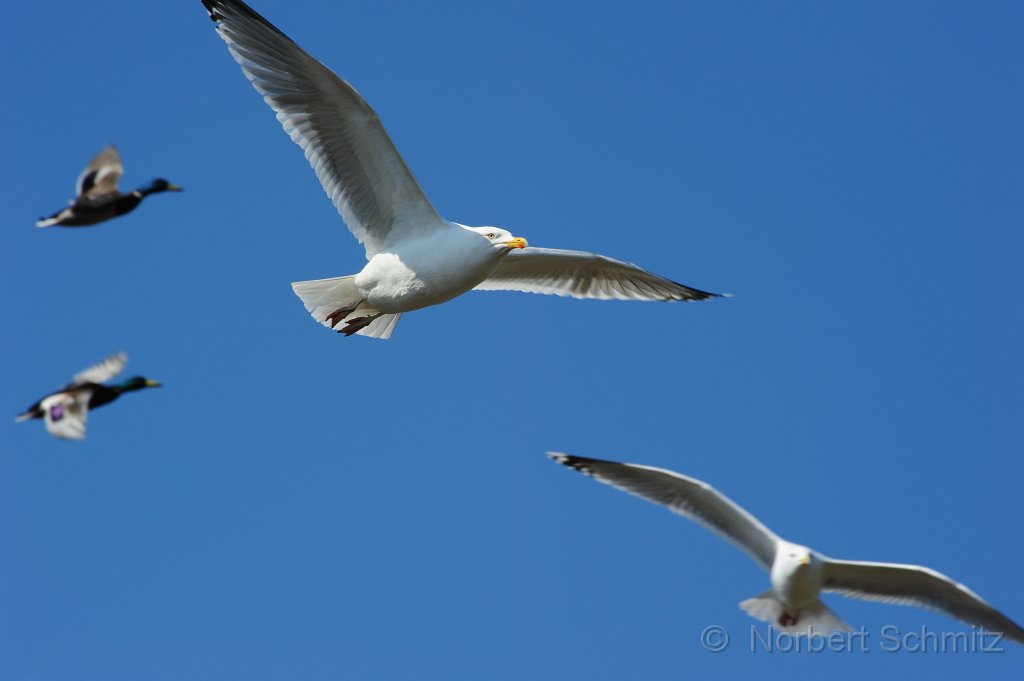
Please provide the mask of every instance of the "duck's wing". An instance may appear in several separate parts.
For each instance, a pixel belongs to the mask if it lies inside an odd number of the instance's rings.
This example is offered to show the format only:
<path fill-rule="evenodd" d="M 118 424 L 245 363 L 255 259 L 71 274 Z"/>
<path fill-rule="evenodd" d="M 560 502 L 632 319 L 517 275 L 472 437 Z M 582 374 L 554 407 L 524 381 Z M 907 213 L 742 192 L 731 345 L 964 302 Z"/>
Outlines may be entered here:
<path fill-rule="evenodd" d="M 97 154 L 79 177 L 76 188 L 78 197 L 94 197 L 117 192 L 120 179 L 124 171 L 123 163 L 119 154 L 114 146 L 110 145 Z"/>
<path fill-rule="evenodd" d="M 365 245 L 368 259 L 388 244 L 431 231 L 453 227 L 436 212 L 392 142 L 376 113 L 354 88 L 318 61 L 247 5 L 237 0 L 202 0 L 229 50 L 257 91 L 262 94 L 291 138 L 301 146 L 323 187 L 356 238 Z"/>
<path fill-rule="evenodd" d="M 970 624 L 995 632 L 1001 632 L 1014 641 L 1024 644 L 1024 628 L 997 610 L 967 587 L 943 574 L 924 566 L 914 565 L 828 559 L 825 563 L 823 589 L 856 598 L 902 605 L 911 605 L 942 612 Z"/>
<path fill-rule="evenodd" d="M 95 365 L 91 366 L 75 375 L 68 387 L 80 385 L 87 383 L 103 383 L 110 380 L 119 374 L 124 368 L 128 359 L 126 353 L 120 352 L 108 357 Z"/>
<path fill-rule="evenodd" d="M 582 298 L 653 301 L 680 301 L 703 300 L 724 295 L 707 292 L 677 283 L 647 271 L 635 265 L 593 253 L 578 251 L 528 247 L 508 254 L 492 275 L 474 288 L 478 290 L 508 290 Z"/>
<path fill-rule="evenodd" d="M 666 469 L 573 456 L 549 451 L 548 456 L 557 462 L 577 470 L 599 481 L 652 502 L 663 505 L 675 512 L 697 522 L 714 531 L 748 553 L 768 571 L 774 559 L 779 537 L 748 512 L 706 483 Z"/>
<path fill-rule="evenodd" d="M 44 413 L 45 424 L 48 431 L 53 436 L 64 439 L 81 440 L 85 438 L 89 398 L 92 392 L 86 388 L 81 390 L 61 392 L 45 398 L 40 405 Z"/>

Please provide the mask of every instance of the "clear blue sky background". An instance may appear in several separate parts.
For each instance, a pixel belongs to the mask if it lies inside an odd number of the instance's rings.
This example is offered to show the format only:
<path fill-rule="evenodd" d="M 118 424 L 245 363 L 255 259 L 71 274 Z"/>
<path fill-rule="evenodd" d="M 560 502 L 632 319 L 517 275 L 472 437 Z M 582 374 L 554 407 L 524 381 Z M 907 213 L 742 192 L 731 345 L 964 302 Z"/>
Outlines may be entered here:
<path fill-rule="evenodd" d="M 29 680 L 576 679 L 788 678 L 811 673 L 834 678 L 1018 678 L 1024 649 L 1008 645 L 1005 655 L 891 654 L 881 651 L 880 629 L 965 631 L 964 624 L 922 611 L 829 597 L 840 616 L 870 633 L 868 654 L 749 653 L 750 624 L 737 603 L 768 588 L 768 577 L 753 562 L 702 528 L 546 461 L 546 449 L 666 466 L 710 481 L 786 537 L 838 557 L 923 563 L 961 580 L 1019 622 L 1024 619 L 1022 517 L 1024 169 L 1024 8 L 1017 2 L 349 2 L 258 0 L 255 7 L 367 96 L 442 215 L 463 223 L 501 225 L 539 245 L 600 251 L 692 285 L 737 294 L 733 300 L 681 305 L 581 301 L 508 293 L 478 293 L 406 316 L 389 342 L 331 334 L 309 319 L 289 282 L 358 272 L 364 258 L 301 155 L 235 65 L 199 2 L 4 3 L 0 47 L 7 64 L 0 283 L 3 306 L 0 414 L 13 415 L 84 367 L 121 348 L 132 357 L 128 368 L 166 383 L 93 413 L 85 443 L 54 441 L 38 423 L 0 425 L 0 678 Z M 32 221 L 63 206 L 84 163 L 110 141 L 125 156 L 127 189 L 163 175 L 187 191 L 152 197 L 132 215 L 89 230 L 36 230 Z M 717 656 L 702 649 L 698 634 L 711 623 L 727 627 L 734 645 Z"/>

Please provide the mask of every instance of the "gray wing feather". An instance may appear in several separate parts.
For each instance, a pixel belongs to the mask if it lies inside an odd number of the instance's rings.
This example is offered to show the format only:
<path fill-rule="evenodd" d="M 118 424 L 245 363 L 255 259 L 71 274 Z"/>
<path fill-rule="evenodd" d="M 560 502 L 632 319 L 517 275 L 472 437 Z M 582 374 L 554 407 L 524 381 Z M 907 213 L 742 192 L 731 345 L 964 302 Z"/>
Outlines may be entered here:
<path fill-rule="evenodd" d="M 393 144 L 376 113 L 358 92 L 245 4 L 236 0 L 203 0 L 229 50 L 255 88 L 276 113 L 286 132 L 301 146 L 322 185 L 356 238 L 365 245 L 368 259 L 390 242 L 424 231 L 451 227 L 437 213 Z"/>
<path fill-rule="evenodd" d="M 749 513 L 706 483 L 666 469 L 573 456 L 549 451 L 549 456 L 557 462 L 575 469 L 599 481 L 652 502 L 666 506 L 672 511 L 697 522 L 714 531 L 748 553 L 766 570 L 770 568 L 774 558 L 779 537 Z"/>
<path fill-rule="evenodd" d="M 80 372 L 74 376 L 68 387 L 79 385 L 86 383 L 103 383 L 117 376 L 124 368 L 128 359 L 126 353 L 120 352 L 106 358 L 100 362 Z"/>
<path fill-rule="evenodd" d="M 117 192 L 120 179 L 124 171 L 122 159 L 114 146 L 110 145 L 105 148 L 94 157 L 78 179 L 76 186 L 76 193 L 78 197 L 87 196 L 92 197 Z"/>
<path fill-rule="evenodd" d="M 1024 629 L 994 608 L 967 587 L 943 574 L 924 566 L 860 561 L 845 561 L 829 559 L 825 565 L 824 590 L 840 593 L 849 597 L 902 605 L 910 605 L 941 612 L 963 621 L 992 631 L 999 632 L 1020 643 L 1024 643 Z"/>
<path fill-rule="evenodd" d="M 701 300 L 721 296 L 677 283 L 647 271 L 635 265 L 593 253 L 578 251 L 529 247 L 509 253 L 491 276 L 477 286 L 475 290 L 508 290 L 573 297 L 577 298 L 654 301 L 682 301 Z"/>

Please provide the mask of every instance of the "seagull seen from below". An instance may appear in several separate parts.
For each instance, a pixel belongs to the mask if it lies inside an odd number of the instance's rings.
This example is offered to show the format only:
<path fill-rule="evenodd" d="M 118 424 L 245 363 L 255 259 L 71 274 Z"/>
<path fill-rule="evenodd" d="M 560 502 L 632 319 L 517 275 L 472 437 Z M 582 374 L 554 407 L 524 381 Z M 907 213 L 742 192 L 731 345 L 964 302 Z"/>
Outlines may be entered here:
<path fill-rule="evenodd" d="M 818 598 L 822 592 L 834 592 L 850 597 L 896 604 L 917 606 L 937 611 L 993 632 L 1001 632 L 1011 640 L 1024 644 L 1024 629 L 994 608 L 965 586 L 925 566 L 874 562 L 835 560 L 809 548 L 783 540 L 749 513 L 706 483 L 666 469 L 579 457 L 550 451 L 549 458 L 621 490 L 662 505 L 713 530 L 745 551 L 770 573 L 772 588 L 758 596 L 743 601 L 739 606 L 755 618 L 772 623 L 785 633 L 796 635 L 824 635 L 851 629 Z"/>
<path fill-rule="evenodd" d="M 120 156 L 114 145 L 110 145 L 95 156 L 78 179 L 75 197 L 67 207 L 46 218 L 40 218 L 36 223 L 37 227 L 61 226 L 66 227 L 77 227 L 94 225 L 130 212 L 136 208 L 146 196 L 167 191 L 182 191 L 181 187 L 172 184 L 164 179 L 155 179 L 150 183 L 128 193 L 119 192 L 118 185 L 125 168 Z"/>
<path fill-rule="evenodd" d="M 720 297 L 658 276 L 636 266 L 592 253 L 528 247 L 527 240 L 497 227 L 471 227 L 447 221 L 438 214 L 398 152 L 374 111 L 355 89 L 314 58 L 243 2 L 236 0 L 202 0 L 224 41 L 247 77 L 277 115 L 286 132 L 301 146 L 321 183 L 355 237 L 364 245 L 368 264 L 356 275 L 293 283 L 293 289 L 315 320 L 348 336 L 354 333 L 377 338 L 389 338 L 402 313 L 445 302 L 471 290 L 511 290 L 595 299 L 686 301 Z"/>
<path fill-rule="evenodd" d="M 50 434 L 58 438 L 80 440 L 85 439 L 88 410 L 109 404 L 125 393 L 151 387 L 160 387 L 159 382 L 139 376 L 134 377 L 119 384 L 103 385 L 121 373 L 127 361 L 126 353 L 118 353 L 79 373 L 63 388 L 42 398 L 17 417 L 16 420 L 43 419 Z"/>

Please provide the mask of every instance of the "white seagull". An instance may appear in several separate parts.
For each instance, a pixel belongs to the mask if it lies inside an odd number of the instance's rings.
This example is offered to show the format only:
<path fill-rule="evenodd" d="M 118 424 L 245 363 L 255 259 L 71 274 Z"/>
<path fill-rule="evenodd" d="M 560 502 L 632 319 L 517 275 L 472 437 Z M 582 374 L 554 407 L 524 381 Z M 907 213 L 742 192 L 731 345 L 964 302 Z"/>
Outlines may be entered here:
<path fill-rule="evenodd" d="M 257 91 L 273 109 L 288 135 L 301 146 L 321 183 L 355 237 L 364 245 L 368 264 L 356 275 L 292 283 L 293 289 L 315 320 L 342 333 L 389 338 L 402 313 L 448 301 L 470 290 L 511 290 L 595 299 L 685 301 L 706 299 L 720 296 L 682 285 L 630 264 L 592 253 L 528 247 L 527 241 L 497 227 L 470 227 L 446 220 L 437 213 L 392 142 L 375 112 L 354 88 L 314 58 L 243 2 L 236 0 L 202 0 L 229 50 Z"/>
<path fill-rule="evenodd" d="M 773 623 L 788 634 L 825 635 L 837 631 L 849 631 L 850 627 L 831 611 L 818 597 L 823 592 L 834 592 L 851 597 L 903 605 L 911 605 L 938 611 L 1024 644 L 1024 629 L 994 608 L 967 587 L 930 568 L 914 565 L 832 559 L 809 548 L 783 540 L 752 515 L 706 483 L 666 469 L 573 456 L 561 453 L 548 452 L 553 460 L 619 489 L 664 506 L 713 530 L 745 551 L 770 573 L 772 589 L 740 603 L 740 607 L 754 618 Z"/>

